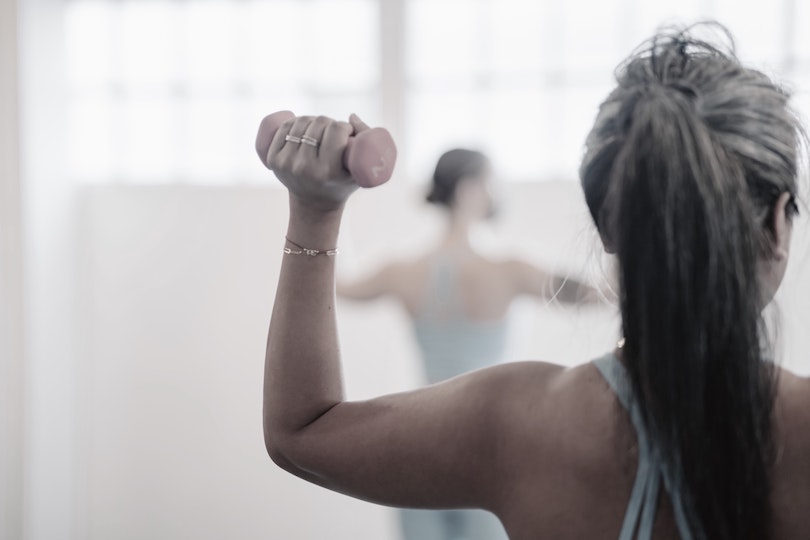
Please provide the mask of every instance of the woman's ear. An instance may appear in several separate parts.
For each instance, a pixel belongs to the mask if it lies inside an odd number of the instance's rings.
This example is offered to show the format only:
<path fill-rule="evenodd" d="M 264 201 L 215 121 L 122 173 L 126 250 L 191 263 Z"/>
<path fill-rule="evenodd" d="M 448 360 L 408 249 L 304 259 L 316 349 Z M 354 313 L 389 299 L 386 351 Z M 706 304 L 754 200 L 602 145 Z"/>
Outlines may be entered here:
<path fill-rule="evenodd" d="M 772 213 L 772 222 L 769 224 L 772 232 L 771 245 L 771 255 L 775 260 L 780 261 L 786 260 L 789 254 L 792 229 L 792 222 L 790 217 L 788 217 L 788 205 L 792 198 L 791 193 L 785 192 L 780 195 L 775 204 Z"/>

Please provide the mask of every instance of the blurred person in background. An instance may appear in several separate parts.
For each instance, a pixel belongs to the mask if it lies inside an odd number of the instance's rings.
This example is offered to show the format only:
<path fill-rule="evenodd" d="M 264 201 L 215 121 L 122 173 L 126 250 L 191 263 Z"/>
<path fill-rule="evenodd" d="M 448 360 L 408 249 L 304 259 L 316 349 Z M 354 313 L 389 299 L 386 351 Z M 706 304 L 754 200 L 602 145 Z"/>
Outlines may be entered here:
<path fill-rule="evenodd" d="M 443 154 L 436 165 L 427 201 L 442 208 L 446 218 L 445 230 L 434 247 L 412 261 L 387 264 L 368 278 L 350 283 L 338 281 L 337 295 L 351 300 L 368 301 L 383 297 L 393 298 L 404 308 L 411 319 L 415 338 L 421 354 L 423 372 L 428 385 L 501 362 L 507 345 L 510 306 L 518 296 L 528 295 L 547 301 L 553 299 L 566 303 L 596 301 L 599 297 L 595 290 L 575 280 L 558 276 L 519 259 L 493 259 L 476 251 L 473 238 L 476 227 L 494 215 L 495 205 L 492 188 L 494 177 L 490 160 L 482 152 L 466 149 L 453 149 Z M 494 540 L 507 538 L 495 516 L 479 510 L 457 510 L 433 511 L 405 509 L 400 512 L 404 540 Z"/>

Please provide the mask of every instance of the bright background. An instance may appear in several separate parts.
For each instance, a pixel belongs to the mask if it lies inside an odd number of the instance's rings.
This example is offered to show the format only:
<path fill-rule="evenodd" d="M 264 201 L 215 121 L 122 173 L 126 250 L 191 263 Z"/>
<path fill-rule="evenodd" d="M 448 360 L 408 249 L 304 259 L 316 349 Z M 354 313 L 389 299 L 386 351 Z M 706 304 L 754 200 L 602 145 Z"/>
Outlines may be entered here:
<path fill-rule="evenodd" d="M 478 239 L 491 250 L 516 252 L 561 272 L 597 277 L 602 261 L 575 178 L 583 142 L 616 64 L 662 23 L 718 18 L 732 29 L 742 58 L 783 80 L 795 93 L 795 108 L 810 117 L 810 35 L 798 25 L 810 19 L 810 1 L 683 0 L 0 0 L 0 538 L 9 540 L 250 539 L 397 539 L 394 512 L 314 488 L 279 471 L 264 454 L 260 422 L 263 346 L 277 274 L 286 215 L 285 196 L 255 156 L 252 141 L 261 116 L 279 109 L 345 118 L 351 111 L 392 130 L 401 151 L 395 179 L 385 187 L 359 194 L 348 209 L 341 243 L 340 273 L 365 273 L 391 257 L 405 257 L 427 247 L 441 225 L 440 215 L 422 205 L 425 182 L 438 155 L 450 146 L 477 146 L 494 157 L 501 179 L 504 216 Z M 368 306 L 339 305 L 349 397 L 362 398 L 415 386 L 421 374 L 405 316 L 387 301 Z M 618 321 L 613 307 L 577 310 L 522 301 L 515 306 L 509 359 L 539 358 L 569 364 L 585 362 L 613 345 Z M 789 275 L 780 294 L 783 363 L 810 375 L 808 320 L 810 316 L 810 232 L 805 218 L 799 223 Z"/>
<path fill-rule="evenodd" d="M 760 0 L 695 0 L 677 1 L 613 0 L 201 0 L 189 2 L 158 0 L 73 0 L 67 3 L 64 24 L 69 173 L 81 181 L 143 183 L 239 183 L 264 181 L 264 175 L 246 155 L 257 118 L 280 107 L 303 113 L 321 113 L 343 118 L 353 111 L 394 131 L 403 153 L 400 173 L 412 178 L 425 177 L 440 150 L 453 143 L 482 147 L 496 159 L 503 174 L 514 180 L 571 179 L 576 173 L 582 141 L 598 105 L 610 88 L 612 72 L 618 61 L 663 23 L 719 18 L 737 34 L 741 57 L 802 87 L 797 103 L 806 111 L 810 105 L 807 83 L 810 69 L 810 37 L 799 24 L 810 19 L 810 4 L 797 0 L 774 0 L 764 11 Z"/>

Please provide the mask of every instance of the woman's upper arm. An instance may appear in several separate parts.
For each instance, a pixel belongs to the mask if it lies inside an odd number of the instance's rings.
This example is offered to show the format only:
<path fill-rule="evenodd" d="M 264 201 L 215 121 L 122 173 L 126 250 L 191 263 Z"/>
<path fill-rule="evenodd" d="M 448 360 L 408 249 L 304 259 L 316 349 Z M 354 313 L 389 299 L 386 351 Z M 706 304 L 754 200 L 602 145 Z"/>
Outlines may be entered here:
<path fill-rule="evenodd" d="M 524 431 L 526 418 L 519 413 L 526 409 L 520 402 L 531 394 L 542 400 L 544 388 L 561 368 L 537 362 L 508 364 L 482 370 L 422 389 L 361 402 L 344 402 L 337 405 L 301 431 L 291 436 L 282 449 L 279 464 L 299 476 L 328 488 L 370 501 L 397 506 L 431 508 L 475 507 L 493 509 L 505 493 L 505 483 L 510 474 L 507 469 L 515 467 L 514 455 L 509 454 L 509 441 Z M 533 425 L 532 430 L 542 430 L 543 426 Z"/>

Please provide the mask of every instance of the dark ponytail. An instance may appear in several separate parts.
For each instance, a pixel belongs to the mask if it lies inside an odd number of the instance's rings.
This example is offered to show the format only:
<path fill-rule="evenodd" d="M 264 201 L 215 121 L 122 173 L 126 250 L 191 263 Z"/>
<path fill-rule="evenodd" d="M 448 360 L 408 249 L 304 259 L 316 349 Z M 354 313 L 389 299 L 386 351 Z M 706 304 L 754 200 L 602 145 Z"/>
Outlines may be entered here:
<path fill-rule="evenodd" d="M 762 74 L 742 67 L 733 56 L 681 33 L 657 38 L 649 49 L 631 58 L 617 75 L 619 86 L 603 105 L 589 140 L 582 176 L 587 202 L 603 237 L 619 258 L 625 361 L 647 424 L 672 475 L 686 497 L 688 522 L 695 538 L 717 540 L 767 539 L 770 535 L 771 422 L 775 382 L 774 367 L 762 359 L 765 342 L 757 268 L 767 230 L 767 218 L 781 192 L 795 193 L 797 124 L 787 108 L 787 96 Z"/>

